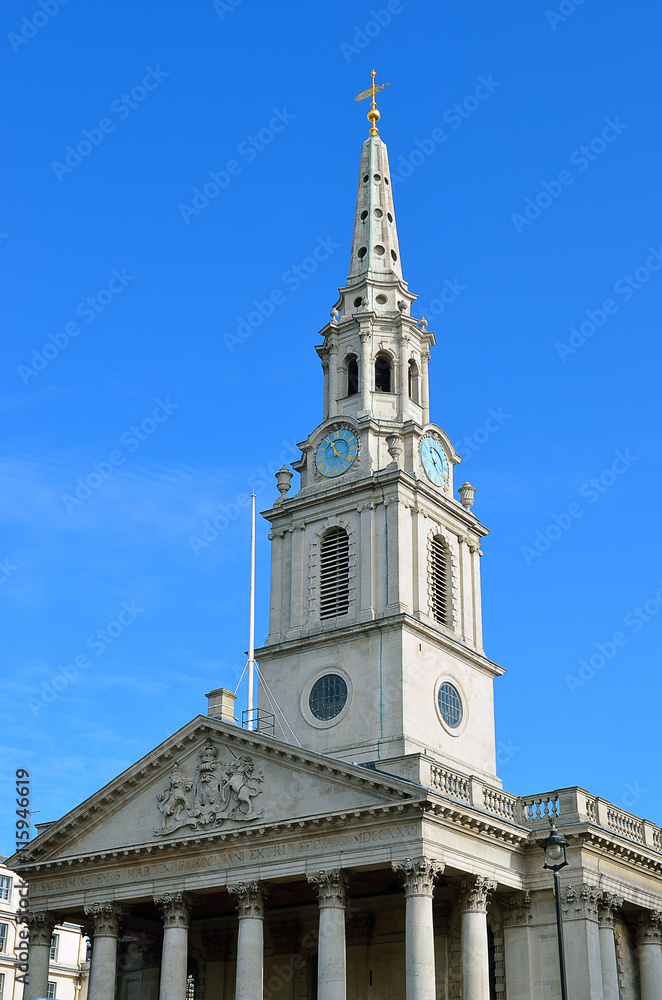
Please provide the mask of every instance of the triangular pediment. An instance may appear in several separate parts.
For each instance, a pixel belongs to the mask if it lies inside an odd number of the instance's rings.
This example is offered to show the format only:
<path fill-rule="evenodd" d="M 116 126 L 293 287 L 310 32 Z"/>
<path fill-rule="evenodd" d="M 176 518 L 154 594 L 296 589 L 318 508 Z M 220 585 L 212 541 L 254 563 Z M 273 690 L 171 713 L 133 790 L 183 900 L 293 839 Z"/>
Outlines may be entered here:
<path fill-rule="evenodd" d="M 212 718 L 200 716 L 61 819 L 40 834 L 29 846 L 30 860 L 43 863 L 75 858 L 129 853 L 146 847 L 156 849 L 174 841 L 229 833 L 233 836 L 265 826 L 301 825 L 318 818 L 386 808 L 426 793 L 408 782 L 247 731 Z"/>

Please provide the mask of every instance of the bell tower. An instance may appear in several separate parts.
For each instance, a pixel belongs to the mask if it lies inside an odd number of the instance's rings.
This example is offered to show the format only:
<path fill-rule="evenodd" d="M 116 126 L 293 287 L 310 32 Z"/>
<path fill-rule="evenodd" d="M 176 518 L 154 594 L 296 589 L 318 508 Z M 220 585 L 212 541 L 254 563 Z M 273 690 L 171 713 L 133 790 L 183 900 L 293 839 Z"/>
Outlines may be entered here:
<path fill-rule="evenodd" d="M 429 420 L 428 364 L 435 337 L 424 319 L 411 314 L 416 297 L 403 279 L 387 150 L 378 133 L 373 83 L 370 133 L 362 148 L 349 274 L 316 348 L 324 371 L 323 420 L 300 445 L 301 457 L 292 467 L 300 474 L 300 491 L 289 495 L 290 470 L 278 473 L 280 497 L 263 516 L 271 523 L 272 567 L 269 635 L 256 654 L 260 667 L 259 706 L 271 711 L 276 704 L 286 721 L 278 734 L 317 751 L 425 781 L 431 766 L 444 766 L 496 781 L 492 679 L 503 672 L 483 651 L 480 585 L 480 540 L 488 532 L 471 512 L 474 488 L 464 484 L 461 503 L 454 495 L 454 468 L 461 460 L 443 429 Z"/>

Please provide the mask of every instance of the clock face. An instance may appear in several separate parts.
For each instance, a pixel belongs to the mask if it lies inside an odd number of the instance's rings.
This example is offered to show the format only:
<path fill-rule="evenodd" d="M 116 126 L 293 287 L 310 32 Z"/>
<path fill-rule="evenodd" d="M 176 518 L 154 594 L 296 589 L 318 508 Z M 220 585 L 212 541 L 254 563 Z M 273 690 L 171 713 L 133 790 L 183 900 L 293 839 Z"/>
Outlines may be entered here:
<path fill-rule="evenodd" d="M 438 486 L 444 486 L 448 483 L 449 477 L 449 466 L 447 458 L 443 448 L 439 441 L 435 437 L 426 436 L 421 443 L 421 459 L 424 470 L 427 476 L 431 482 Z"/>
<path fill-rule="evenodd" d="M 349 469 L 356 457 L 358 449 L 358 441 L 356 435 L 347 428 L 339 428 L 328 433 L 318 446 L 316 453 L 316 464 L 319 471 L 324 477 L 335 477 L 341 475 Z"/>

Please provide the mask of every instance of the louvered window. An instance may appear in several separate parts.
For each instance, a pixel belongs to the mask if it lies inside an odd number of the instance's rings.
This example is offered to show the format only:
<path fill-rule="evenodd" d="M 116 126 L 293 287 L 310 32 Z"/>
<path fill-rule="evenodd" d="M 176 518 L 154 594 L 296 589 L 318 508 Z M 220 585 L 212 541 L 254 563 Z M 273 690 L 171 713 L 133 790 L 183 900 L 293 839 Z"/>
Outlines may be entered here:
<path fill-rule="evenodd" d="M 321 546 L 320 589 L 320 618 L 325 619 L 347 614 L 349 607 L 349 540 L 346 530 L 335 526 L 324 535 Z"/>
<path fill-rule="evenodd" d="M 449 603 L 450 579 L 448 551 L 441 538 L 437 537 L 432 539 L 430 552 L 431 564 L 430 568 L 431 584 L 431 606 L 432 614 L 436 621 L 446 626 L 450 626 Z"/>

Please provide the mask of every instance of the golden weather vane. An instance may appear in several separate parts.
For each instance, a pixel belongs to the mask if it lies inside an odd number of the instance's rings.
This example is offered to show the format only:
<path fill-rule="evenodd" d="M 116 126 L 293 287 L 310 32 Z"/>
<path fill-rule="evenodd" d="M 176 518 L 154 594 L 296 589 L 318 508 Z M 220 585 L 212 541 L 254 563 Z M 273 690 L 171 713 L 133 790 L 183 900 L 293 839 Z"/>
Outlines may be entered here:
<path fill-rule="evenodd" d="M 359 101 L 368 97 L 372 98 L 370 111 L 367 113 L 367 117 L 371 124 L 370 135 L 378 135 L 377 122 L 380 118 L 380 113 L 376 106 L 375 98 L 376 94 L 379 90 L 383 89 L 391 84 L 391 82 L 377 86 L 375 82 L 376 74 L 376 70 L 371 70 L 372 82 L 372 86 L 358 94 L 355 98 L 355 101 Z"/>

